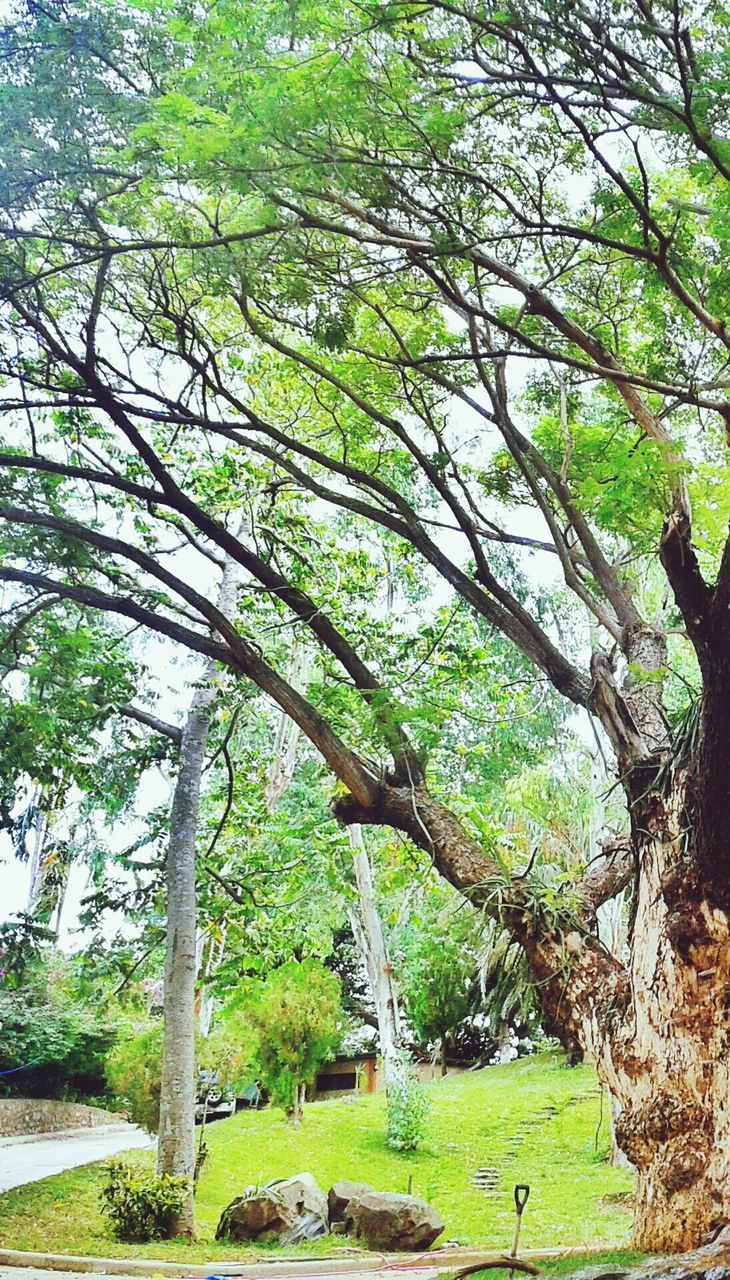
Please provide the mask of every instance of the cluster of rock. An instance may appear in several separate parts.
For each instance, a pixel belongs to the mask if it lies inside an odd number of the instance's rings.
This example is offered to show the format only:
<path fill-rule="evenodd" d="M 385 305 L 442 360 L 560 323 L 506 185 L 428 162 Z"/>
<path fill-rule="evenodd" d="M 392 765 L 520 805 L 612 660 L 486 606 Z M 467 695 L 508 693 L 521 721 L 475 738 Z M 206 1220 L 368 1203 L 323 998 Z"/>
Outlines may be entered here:
<path fill-rule="evenodd" d="M 250 1190 L 234 1200 L 222 1213 L 215 1238 L 246 1242 L 275 1240 L 284 1245 L 290 1245 L 322 1236 L 330 1232 L 362 1239 L 369 1248 L 398 1251 L 420 1251 L 428 1249 L 444 1230 L 444 1223 L 432 1206 L 412 1195 L 378 1192 L 366 1184 L 344 1180 L 334 1183 L 326 1197 L 310 1174 L 305 1173 Z"/>

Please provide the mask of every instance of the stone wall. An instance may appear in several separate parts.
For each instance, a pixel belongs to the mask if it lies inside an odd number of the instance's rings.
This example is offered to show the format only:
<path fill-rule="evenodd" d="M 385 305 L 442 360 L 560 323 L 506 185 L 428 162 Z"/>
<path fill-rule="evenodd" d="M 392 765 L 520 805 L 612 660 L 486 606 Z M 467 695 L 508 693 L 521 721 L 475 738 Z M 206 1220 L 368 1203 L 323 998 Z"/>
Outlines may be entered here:
<path fill-rule="evenodd" d="M 57 1132 L 78 1128 L 97 1127 L 122 1122 L 126 1117 L 98 1108 L 79 1104 L 48 1100 L 26 1099 L 0 1099 L 0 1138 Z"/>

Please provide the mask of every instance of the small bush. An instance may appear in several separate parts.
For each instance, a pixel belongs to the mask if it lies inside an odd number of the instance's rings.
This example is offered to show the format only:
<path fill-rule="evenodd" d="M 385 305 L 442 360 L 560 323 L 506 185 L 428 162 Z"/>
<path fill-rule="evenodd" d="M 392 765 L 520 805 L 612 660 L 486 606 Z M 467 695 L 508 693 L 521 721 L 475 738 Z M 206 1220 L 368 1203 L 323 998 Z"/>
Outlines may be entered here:
<path fill-rule="evenodd" d="M 111 1221 L 116 1239 L 127 1242 L 144 1242 L 170 1237 L 174 1219 L 181 1211 L 189 1189 L 187 1178 L 153 1174 L 137 1170 L 122 1161 L 113 1161 L 108 1167 L 108 1179 L 102 1190 L 103 1209 Z"/>
<path fill-rule="evenodd" d="M 389 1146 L 397 1151 L 410 1152 L 418 1150 L 424 1138 L 430 1109 L 430 1105 L 426 1093 L 410 1063 L 403 1061 L 398 1079 L 388 1085 L 386 1102 L 387 1116 L 387 1141 Z"/>

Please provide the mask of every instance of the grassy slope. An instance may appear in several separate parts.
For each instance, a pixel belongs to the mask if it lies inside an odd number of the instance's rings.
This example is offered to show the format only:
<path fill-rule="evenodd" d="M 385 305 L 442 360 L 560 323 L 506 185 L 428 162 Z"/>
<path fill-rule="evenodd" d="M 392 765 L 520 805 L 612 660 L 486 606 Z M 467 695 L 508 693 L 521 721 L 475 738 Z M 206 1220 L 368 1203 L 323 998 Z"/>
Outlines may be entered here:
<path fill-rule="evenodd" d="M 631 1187 L 631 1174 L 606 1166 L 607 1121 L 604 1113 L 598 1153 L 594 1147 L 600 1106 L 594 1078 L 587 1068 L 568 1068 L 556 1059 L 543 1056 L 502 1067 L 445 1079 L 428 1087 L 432 1102 L 429 1138 L 423 1151 L 409 1157 L 390 1151 L 384 1143 L 384 1100 L 379 1096 L 310 1104 L 301 1130 L 293 1131 L 277 1110 L 245 1113 L 210 1127 L 207 1136 L 211 1151 L 198 1191 L 197 1208 L 200 1241 L 196 1247 L 168 1241 L 139 1247 L 114 1243 L 98 1210 L 99 1165 L 72 1171 L 0 1196 L 0 1242 L 6 1247 L 64 1252 L 177 1257 L 193 1261 L 251 1256 L 251 1249 L 210 1244 L 222 1208 L 249 1183 L 311 1171 L 325 1191 L 338 1176 L 366 1181 L 383 1190 L 404 1191 L 412 1174 L 414 1192 L 435 1203 L 447 1223 L 445 1238 L 502 1249 L 510 1244 L 514 1217 L 512 1189 L 516 1182 L 529 1182 L 533 1191 L 523 1219 L 523 1248 L 629 1241 L 630 1217 L 622 1200 Z M 487 1198 L 470 1184 L 471 1174 L 483 1164 L 500 1169 L 502 1195 Z M 334 1240 L 306 1247 L 317 1253 L 331 1252 Z M 135 1160 L 152 1160 L 150 1153 L 136 1154 Z"/>

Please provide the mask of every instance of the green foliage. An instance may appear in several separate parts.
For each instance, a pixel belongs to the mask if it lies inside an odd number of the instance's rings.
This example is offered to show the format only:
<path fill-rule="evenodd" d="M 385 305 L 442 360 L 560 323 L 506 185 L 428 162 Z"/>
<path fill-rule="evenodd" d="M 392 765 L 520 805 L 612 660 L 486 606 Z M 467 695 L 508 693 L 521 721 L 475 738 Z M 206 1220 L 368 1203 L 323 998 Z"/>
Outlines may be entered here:
<path fill-rule="evenodd" d="M 164 1025 L 161 1019 L 148 1019 L 140 1023 L 128 1021 L 121 1026 L 115 1043 L 107 1057 L 105 1065 L 106 1080 L 119 1106 L 128 1113 L 132 1121 L 154 1134 L 158 1130 Z M 211 1035 L 196 1041 L 196 1062 L 197 1068 L 213 1075 L 218 1086 L 236 1091 L 250 1084 L 256 1073 L 256 1036 L 244 1010 L 235 1010 L 216 1017 Z"/>
<path fill-rule="evenodd" d="M 77 1000 L 62 982 L 62 960 L 39 965 L 27 976 L 21 989 L 0 988 L 0 1072 L 7 1073 L 0 1076 L 0 1092 L 29 1096 L 72 1099 L 99 1098 L 105 1093 L 104 1061 L 116 1034 L 115 1021 L 102 1011 Z"/>
<path fill-rule="evenodd" d="M 141 1171 L 122 1161 L 114 1161 L 108 1166 L 107 1179 L 102 1189 L 103 1210 L 110 1219 L 115 1237 L 121 1241 L 144 1242 L 169 1238 L 173 1221 L 183 1207 L 188 1187 L 187 1178 Z"/>
<path fill-rule="evenodd" d="M 297 1090 L 313 1081 L 320 1065 L 334 1054 L 342 1034 L 342 1018 L 339 980 L 320 963 L 311 959 L 302 961 L 292 960 L 276 969 L 250 996 L 244 1007 L 259 1037 L 257 1056 L 262 1080 L 275 1102 L 289 1112 L 295 1107 Z"/>
<path fill-rule="evenodd" d="M 15 917 L 0 926 L 0 985 L 6 990 L 14 990 L 22 988 L 28 981 L 32 981 L 32 976 L 43 964 L 48 952 L 49 946 L 54 940 L 54 934 L 47 926 L 26 913 L 18 913 Z"/>
<path fill-rule="evenodd" d="M 477 959 L 482 924 L 481 917 L 465 903 L 460 903 L 434 886 L 431 892 L 424 893 L 393 942 L 397 965 L 397 976 L 409 1022 L 422 1043 L 443 1041 L 475 1008 L 475 998 L 478 994 Z"/>
<path fill-rule="evenodd" d="M 0 818 L 5 824 L 23 786 L 31 779 L 44 798 L 46 809 L 63 796 L 72 782 L 84 793 L 93 793 L 100 807 L 113 807 L 107 767 L 102 784 L 99 735 L 115 707 L 129 700 L 134 690 L 135 668 L 119 630 L 97 614 L 88 616 L 72 607 L 25 614 L 0 628 L 0 670 L 16 672 L 12 685 L 4 686 L 0 695 L 0 763 L 1 769 Z M 16 849 L 20 857 L 27 856 L 24 838 Z"/>
<path fill-rule="evenodd" d="M 418 1151 L 425 1138 L 430 1110 L 429 1099 L 426 1090 L 419 1080 L 413 1064 L 404 1057 L 394 1080 L 388 1085 L 386 1101 L 386 1131 L 388 1145 L 396 1151 L 411 1153 Z"/>
<path fill-rule="evenodd" d="M 133 1122 L 153 1133 L 158 1129 L 162 1065 L 163 1024 L 157 1020 L 139 1028 L 127 1027 L 125 1034 L 120 1034 L 106 1061 L 105 1068 L 107 1082 L 118 1102 L 128 1113 Z"/>

